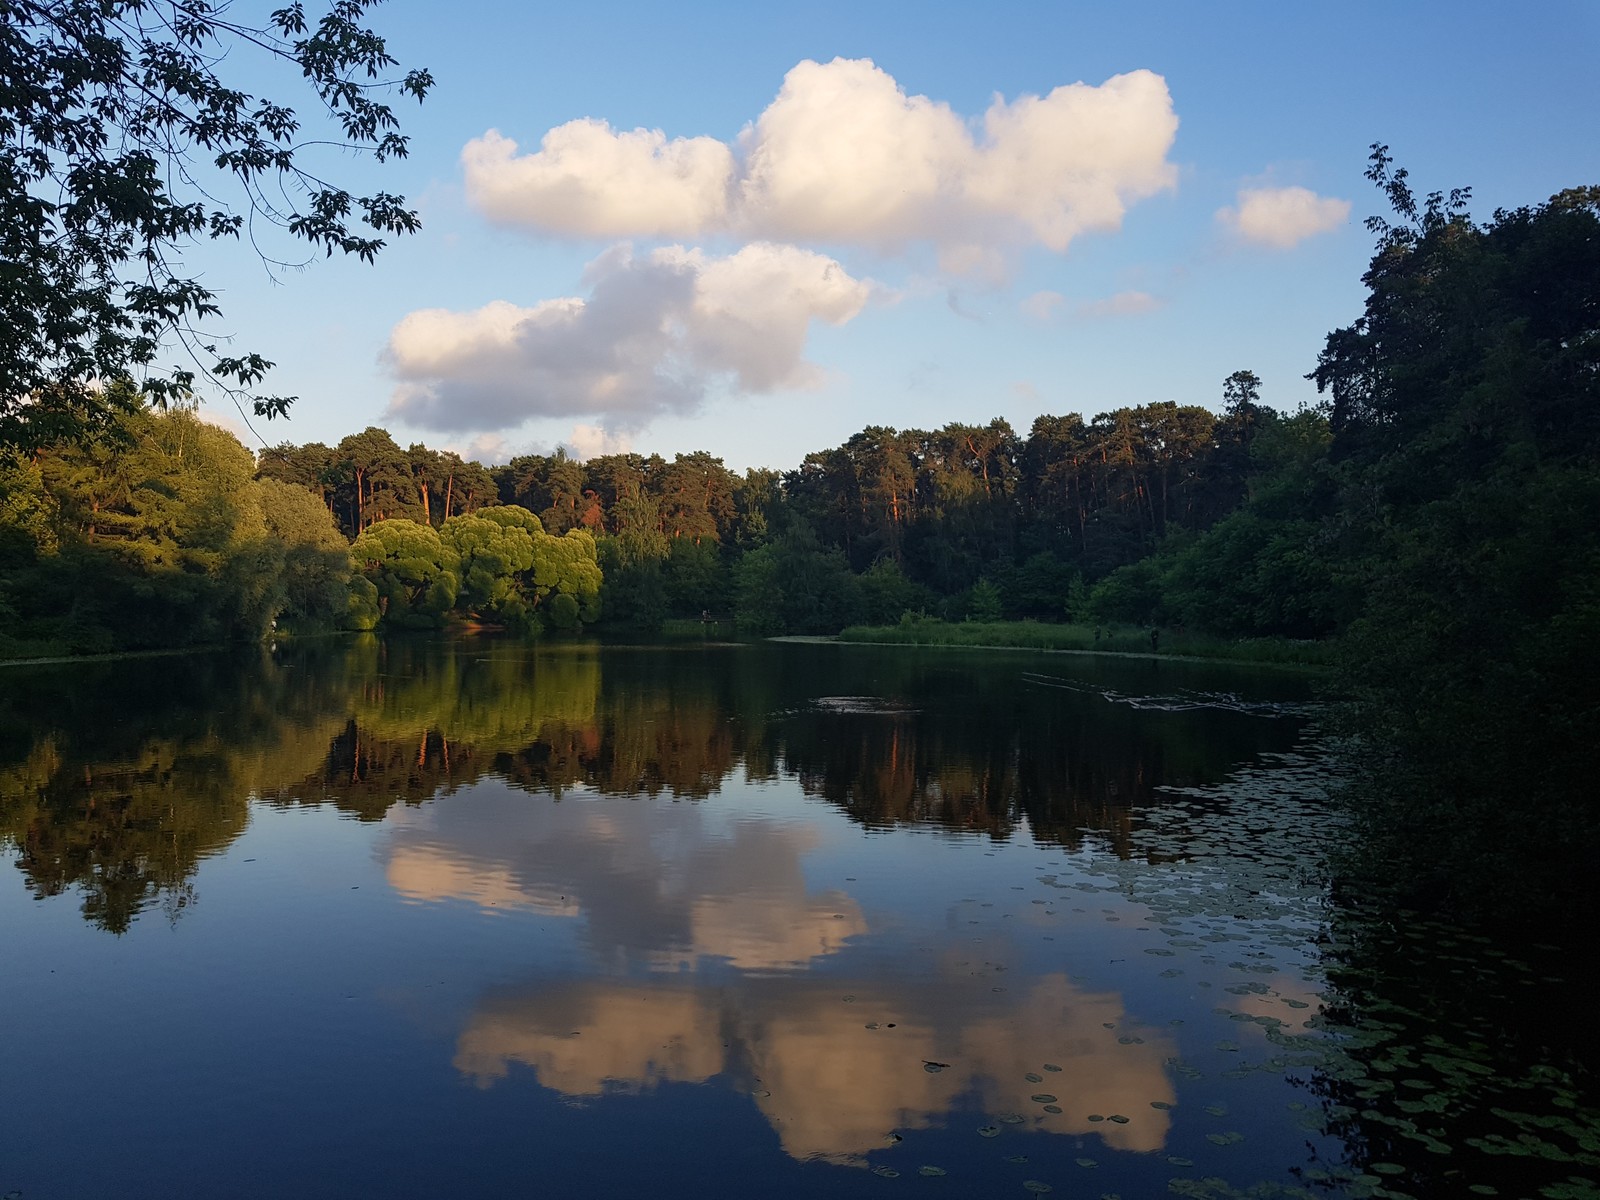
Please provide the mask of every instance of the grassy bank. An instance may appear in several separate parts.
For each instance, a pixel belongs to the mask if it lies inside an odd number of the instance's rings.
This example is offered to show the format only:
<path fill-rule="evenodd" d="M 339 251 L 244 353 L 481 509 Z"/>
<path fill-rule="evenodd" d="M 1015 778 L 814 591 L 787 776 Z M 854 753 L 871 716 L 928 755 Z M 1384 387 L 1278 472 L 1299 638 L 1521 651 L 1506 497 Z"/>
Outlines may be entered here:
<path fill-rule="evenodd" d="M 890 626 L 852 626 L 841 632 L 839 640 L 866 643 L 970 647 L 1000 647 L 1064 651 L 1146 654 L 1153 652 L 1149 628 L 1101 625 L 1098 629 L 1092 625 L 1049 624 L 1037 622 L 947 622 L 935 619 L 917 619 Z M 1307 667 L 1327 667 L 1333 662 L 1333 643 L 1275 638 L 1227 639 L 1201 634 L 1162 629 L 1155 650 L 1162 655 Z"/>

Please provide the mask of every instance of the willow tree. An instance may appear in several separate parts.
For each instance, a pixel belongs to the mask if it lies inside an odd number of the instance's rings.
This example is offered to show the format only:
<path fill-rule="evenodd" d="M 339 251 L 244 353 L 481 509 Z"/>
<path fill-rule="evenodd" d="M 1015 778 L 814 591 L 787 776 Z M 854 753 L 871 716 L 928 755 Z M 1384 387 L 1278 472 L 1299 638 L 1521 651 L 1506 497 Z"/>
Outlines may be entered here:
<path fill-rule="evenodd" d="M 431 627 L 440 625 L 457 600 L 460 586 L 459 557 L 434 528 L 401 518 L 378 521 L 363 532 L 350 547 L 351 557 L 367 586 L 353 588 L 359 604 L 355 626 L 369 628 L 366 616 L 396 626 Z M 369 601 L 376 609 L 368 613 Z"/>

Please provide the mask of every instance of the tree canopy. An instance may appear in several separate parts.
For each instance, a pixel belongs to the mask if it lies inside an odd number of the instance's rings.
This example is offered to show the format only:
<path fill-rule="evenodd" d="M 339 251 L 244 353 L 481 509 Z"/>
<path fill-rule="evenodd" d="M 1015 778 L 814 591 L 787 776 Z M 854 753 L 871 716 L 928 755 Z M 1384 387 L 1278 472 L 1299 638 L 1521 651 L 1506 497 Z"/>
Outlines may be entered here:
<path fill-rule="evenodd" d="M 1592 805 L 1595 756 L 1600 734 L 1600 535 L 1593 518 L 1600 509 L 1600 187 L 1568 190 L 1537 206 L 1498 211 L 1483 225 L 1469 218 L 1464 189 L 1418 198 L 1379 145 L 1368 176 L 1386 192 L 1397 219 L 1368 222 L 1380 239 L 1365 280 L 1370 291 L 1361 317 L 1329 335 L 1313 377 L 1331 399 L 1331 467 L 1339 492 L 1336 553 L 1363 602 L 1344 632 L 1343 688 L 1355 698 L 1356 726 L 1379 752 L 1369 816 L 1393 844 L 1429 847 L 1431 859 L 1408 864 L 1417 884 L 1457 890 L 1454 900 L 1474 903 L 1446 873 L 1469 863 L 1476 894 L 1560 908 L 1587 894 L 1600 834 Z M 1542 897 L 1526 877 L 1527 865 L 1538 862 Z"/>
<path fill-rule="evenodd" d="M 234 20 L 226 3 L 185 0 L 0 0 L 0 289 L 0 445 L 32 444 L 103 429 L 115 415 L 134 411 L 140 393 L 159 404 L 187 396 L 203 374 L 242 394 L 260 383 L 271 365 L 260 353 L 223 347 L 205 330 L 219 312 L 216 295 L 183 264 L 183 249 L 205 239 L 246 239 L 271 267 L 290 265 L 318 252 L 372 258 L 390 235 L 413 232 L 420 222 L 401 197 L 380 190 L 359 197 L 322 175 L 322 166 L 353 150 L 381 161 L 407 154 L 407 141 L 386 98 L 392 91 L 422 99 L 433 83 L 424 69 L 400 73 L 381 36 L 361 24 L 373 0 L 336 0 L 318 17 L 295 0 L 257 26 Z M 255 58 L 299 81 L 320 113 L 312 129 L 290 105 L 241 91 L 224 78 Z M 292 397 L 250 395 L 257 415 L 284 413 Z M 107 386 L 131 379 L 133 390 Z"/>

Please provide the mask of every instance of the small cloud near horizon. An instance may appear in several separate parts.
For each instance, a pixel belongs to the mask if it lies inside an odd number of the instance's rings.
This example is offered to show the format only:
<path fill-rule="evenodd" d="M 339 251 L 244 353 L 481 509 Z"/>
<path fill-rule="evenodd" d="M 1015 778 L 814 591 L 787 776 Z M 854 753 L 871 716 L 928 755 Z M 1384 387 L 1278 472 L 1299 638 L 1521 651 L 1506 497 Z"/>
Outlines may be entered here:
<path fill-rule="evenodd" d="M 574 458 L 584 461 L 604 455 L 629 453 L 633 446 L 633 437 L 624 433 L 614 433 L 596 425 L 576 424 L 564 444 Z"/>
<path fill-rule="evenodd" d="M 1337 229 L 1349 219 L 1351 201 L 1319 196 L 1303 186 L 1242 188 L 1237 194 L 1236 205 L 1217 210 L 1216 221 L 1244 242 L 1281 250 L 1290 248 L 1311 237 Z"/>
<path fill-rule="evenodd" d="M 212 407 L 208 404 L 203 403 L 195 408 L 194 415 L 198 420 L 224 430 L 234 436 L 247 447 L 255 447 L 261 443 L 262 439 L 246 425 L 241 416 Z"/>

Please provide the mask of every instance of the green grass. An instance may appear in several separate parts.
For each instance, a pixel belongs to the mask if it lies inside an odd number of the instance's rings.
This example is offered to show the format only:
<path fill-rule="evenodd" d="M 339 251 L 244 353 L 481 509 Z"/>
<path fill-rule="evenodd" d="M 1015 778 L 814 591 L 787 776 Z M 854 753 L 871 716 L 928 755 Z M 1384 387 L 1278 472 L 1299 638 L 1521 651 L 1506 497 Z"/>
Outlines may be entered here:
<path fill-rule="evenodd" d="M 866 643 L 966 647 L 994 647 L 1150 655 L 1152 651 L 1149 628 L 1101 625 L 1098 640 L 1095 625 L 1024 622 L 971 622 L 952 623 L 930 618 L 911 618 L 893 626 L 851 626 L 840 633 L 840 641 Z M 1334 651 L 1332 642 L 1269 638 L 1233 639 L 1162 629 L 1157 653 L 1171 656 L 1322 668 L 1332 664 Z"/>

